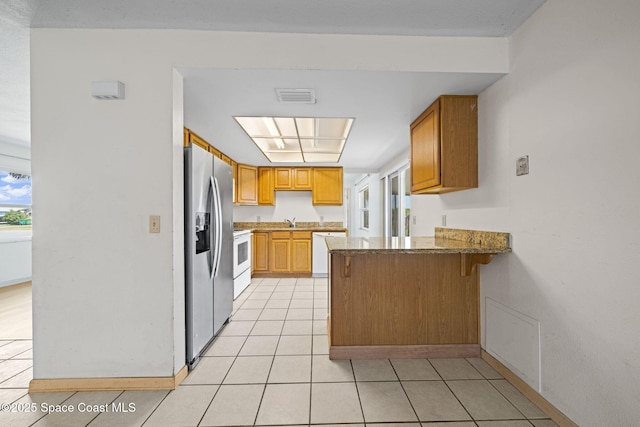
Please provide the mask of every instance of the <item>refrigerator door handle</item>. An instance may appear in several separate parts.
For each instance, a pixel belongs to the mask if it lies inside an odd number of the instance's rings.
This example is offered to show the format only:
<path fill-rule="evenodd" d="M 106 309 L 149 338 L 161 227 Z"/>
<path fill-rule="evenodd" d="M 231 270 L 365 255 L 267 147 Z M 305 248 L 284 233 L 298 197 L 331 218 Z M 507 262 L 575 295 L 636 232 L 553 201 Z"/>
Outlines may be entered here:
<path fill-rule="evenodd" d="M 209 213 L 208 218 L 209 223 L 208 224 L 209 242 L 209 247 L 207 253 L 207 264 L 210 276 L 213 277 L 213 271 L 215 263 L 214 255 L 214 251 L 211 245 L 214 240 L 214 234 L 215 230 L 212 222 L 214 214 L 213 209 L 215 201 L 215 194 L 214 189 L 212 185 L 210 185 L 207 194 L 207 209 Z"/>
<path fill-rule="evenodd" d="M 211 279 L 217 276 L 220 265 L 222 245 L 222 221 L 221 200 L 220 191 L 217 178 L 211 176 L 211 183 L 213 190 L 213 200 L 214 204 L 213 208 L 215 219 L 215 237 L 214 256 L 213 267 L 211 275 Z"/>

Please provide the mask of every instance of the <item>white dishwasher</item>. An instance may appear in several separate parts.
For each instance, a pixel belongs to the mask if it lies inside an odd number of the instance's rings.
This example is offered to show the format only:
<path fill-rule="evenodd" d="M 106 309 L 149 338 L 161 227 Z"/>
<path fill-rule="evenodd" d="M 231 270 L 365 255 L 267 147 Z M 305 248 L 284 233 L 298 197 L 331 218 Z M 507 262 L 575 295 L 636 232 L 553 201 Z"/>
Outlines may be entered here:
<path fill-rule="evenodd" d="M 325 237 L 346 237 L 346 232 L 315 232 L 312 234 L 313 238 L 313 246 L 312 251 L 313 255 L 312 264 L 312 277 L 328 277 L 328 250 L 325 241 Z"/>

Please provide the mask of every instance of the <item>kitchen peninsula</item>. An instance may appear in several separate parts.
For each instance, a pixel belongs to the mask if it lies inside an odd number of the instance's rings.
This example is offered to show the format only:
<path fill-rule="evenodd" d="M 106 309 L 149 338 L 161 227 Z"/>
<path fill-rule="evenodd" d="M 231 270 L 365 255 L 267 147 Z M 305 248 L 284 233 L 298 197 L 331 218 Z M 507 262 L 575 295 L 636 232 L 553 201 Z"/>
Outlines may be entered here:
<path fill-rule="evenodd" d="M 326 238 L 330 260 L 328 324 L 330 359 L 367 358 L 480 357 L 479 286 L 479 274 L 477 264 L 488 264 L 495 254 L 511 252 L 508 233 L 436 228 L 434 237 L 384 238 Z"/>

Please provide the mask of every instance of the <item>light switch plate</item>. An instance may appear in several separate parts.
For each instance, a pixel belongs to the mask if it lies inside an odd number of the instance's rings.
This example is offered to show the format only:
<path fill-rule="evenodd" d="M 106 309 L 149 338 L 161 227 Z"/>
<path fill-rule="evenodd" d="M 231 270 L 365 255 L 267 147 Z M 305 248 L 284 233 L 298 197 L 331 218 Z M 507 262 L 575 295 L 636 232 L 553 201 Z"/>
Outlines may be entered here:
<path fill-rule="evenodd" d="M 529 174 L 529 156 L 527 155 L 528 156 L 523 156 L 517 159 L 516 164 L 516 175 L 518 176 L 525 175 Z"/>
<path fill-rule="evenodd" d="M 149 218 L 149 233 L 160 233 L 160 216 L 158 215 L 150 215 Z"/>

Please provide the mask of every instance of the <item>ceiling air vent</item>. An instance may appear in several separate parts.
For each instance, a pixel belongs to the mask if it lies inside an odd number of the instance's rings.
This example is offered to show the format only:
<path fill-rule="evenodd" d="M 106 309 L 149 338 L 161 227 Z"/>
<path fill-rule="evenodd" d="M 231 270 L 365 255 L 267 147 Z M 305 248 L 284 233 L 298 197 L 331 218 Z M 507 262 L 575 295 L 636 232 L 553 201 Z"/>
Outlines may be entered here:
<path fill-rule="evenodd" d="M 279 88 L 275 89 L 277 95 L 278 101 L 282 103 L 296 103 L 315 104 L 316 102 L 315 91 L 312 89 L 301 89 Z"/>

